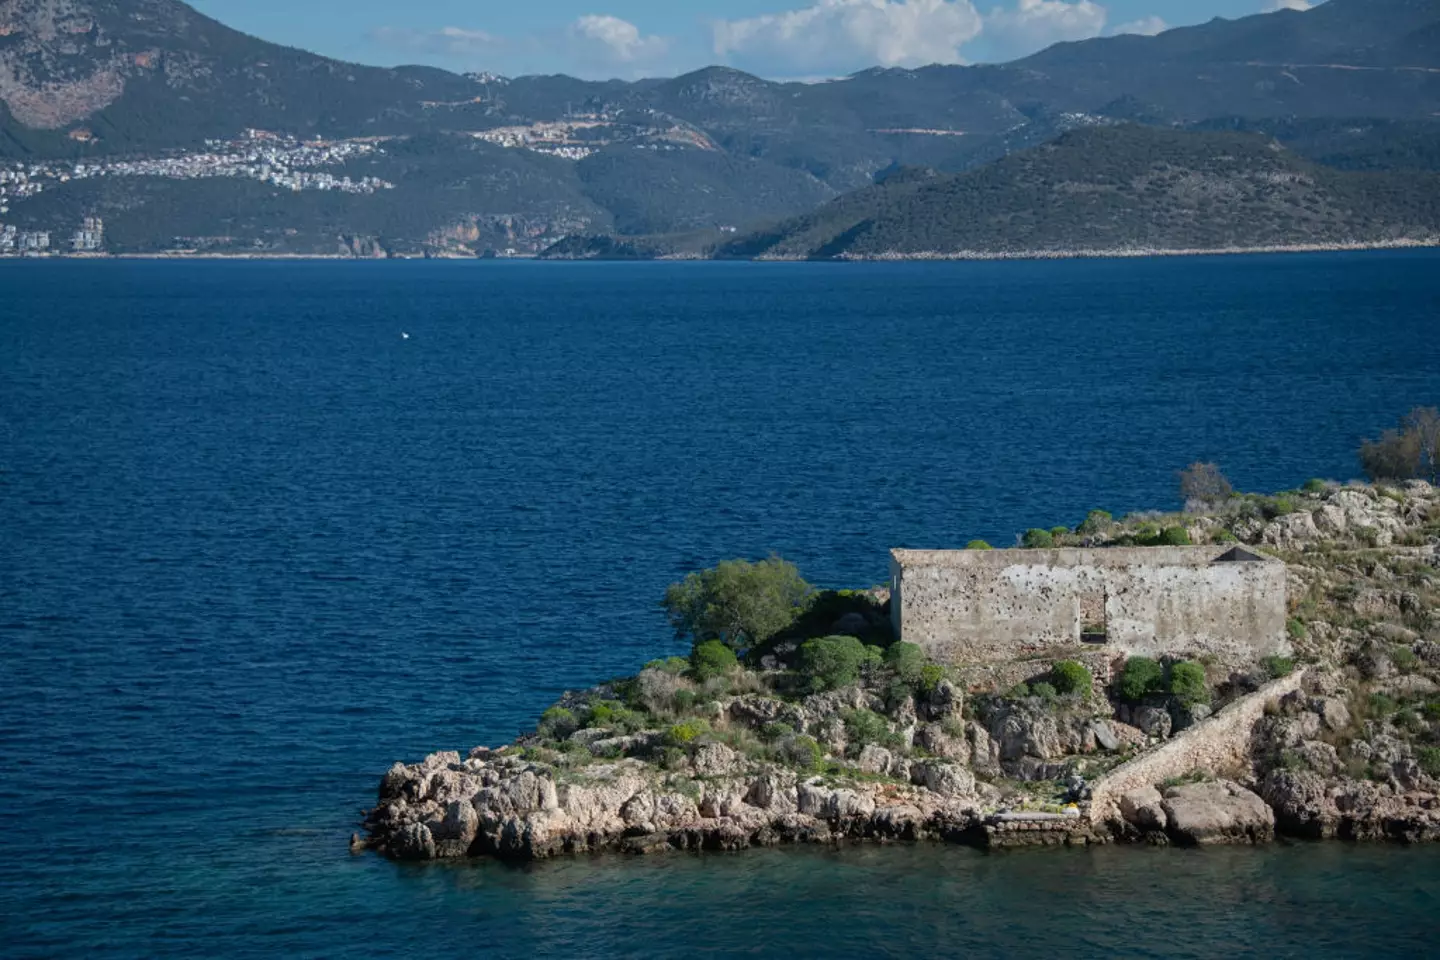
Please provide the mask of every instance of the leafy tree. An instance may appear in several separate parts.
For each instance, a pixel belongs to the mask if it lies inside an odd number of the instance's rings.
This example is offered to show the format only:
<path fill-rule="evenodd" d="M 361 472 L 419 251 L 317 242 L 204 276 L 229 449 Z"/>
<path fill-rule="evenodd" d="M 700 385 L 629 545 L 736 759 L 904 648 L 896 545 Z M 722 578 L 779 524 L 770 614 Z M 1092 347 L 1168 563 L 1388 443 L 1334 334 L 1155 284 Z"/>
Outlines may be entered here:
<path fill-rule="evenodd" d="M 1076 531 L 1080 536 L 1091 536 L 1102 532 L 1110 528 L 1113 524 L 1113 515 L 1106 510 L 1090 510 L 1086 518 L 1079 526 Z"/>
<path fill-rule="evenodd" d="M 691 670 L 695 678 L 702 682 L 717 676 L 723 676 L 737 669 L 739 665 L 738 659 L 732 649 L 719 641 L 711 640 L 696 645 L 693 649 L 690 660 Z"/>
<path fill-rule="evenodd" d="M 1051 531 L 1037 528 L 1028 530 L 1022 535 L 1022 546 L 1028 549 L 1048 549 L 1054 547 L 1054 536 Z"/>
<path fill-rule="evenodd" d="M 836 689 L 856 682 L 864 664 L 878 662 L 882 655 L 877 648 L 864 645 L 857 638 L 846 636 L 833 636 L 810 640 L 801 645 L 799 653 L 800 671 L 809 678 L 811 689 L 818 692 Z"/>
<path fill-rule="evenodd" d="M 1404 422 L 1405 429 L 1416 436 L 1421 454 L 1421 469 L 1420 474 L 1432 483 L 1440 483 L 1440 410 L 1435 407 L 1424 408 L 1416 407 L 1408 414 Z"/>
<path fill-rule="evenodd" d="M 1363 442 L 1359 452 L 1362 467 L 1372 481 L 1424 478 L 1433 483 L 1440 483 L 1440 409 L 1416 407 L 1402 419 L 1398 429 L 1386 430 L 1378 440 L 1367 440 Z"/>
<path fill-rule="evenodd" d="M 1163 689 L 1164 671 L 1159 662 L 1149 658 L 1137 656 L 1128 658 L 1118 683 L 1120 695 L 1127 701 L 1137 702 L 1154 693 L 1158 693 Z"/>
<path fill-rule="evenodd" d="M 792 624 L 802 611 L 813 590 L 794 566 L 776 556 L 757 563 L 740 560 L 725 561 L 711 569 L 691 574 L 683 581 L 668 588 L 662 603 L 678 637 L 690 636 L 696 644 L 715 639 L 736 650 L 748 649 L 762 643 Z"/>
<path fill-rule="evenodd" d="M 1234 489 L 1217 464 L 1210 462 L 1195 462 L 1179 473 L 1181 497 L 1186 503 L 1213 504 L 1224 502 L 1233 496 Z"/>

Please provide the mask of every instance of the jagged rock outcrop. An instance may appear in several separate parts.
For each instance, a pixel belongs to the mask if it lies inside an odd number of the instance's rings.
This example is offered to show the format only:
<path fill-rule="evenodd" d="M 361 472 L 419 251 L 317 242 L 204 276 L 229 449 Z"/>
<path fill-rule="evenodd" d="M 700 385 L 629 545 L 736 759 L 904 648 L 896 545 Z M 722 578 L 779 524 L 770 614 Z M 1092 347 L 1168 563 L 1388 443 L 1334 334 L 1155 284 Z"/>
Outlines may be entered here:
<path fill-rule="evenodd" d="M 979 822 L 975 776 L 965 767 L 932 759 L 912 767 L 912 788 L 890 782 L 835 785 L 768 764 L 751 763 L 721 743 L 700 745 L 683 771 L 667 771 L 634 758 L 589 766 L 581 773 L 559 774 L 555 769 L 528 761 L 515 752 L 483 752 L 462 762 L 456 752 L 431 755 L 419 764 L 394 766 L 382 780 L 379 805 L 366 816 L 369 846 L 397 859 L 422 860 L 481 855 L 529 861 L 582 850 L 729 849 L 789 842 L 828 842 L 838 838 L 913 839 L 951 835 Z"/>

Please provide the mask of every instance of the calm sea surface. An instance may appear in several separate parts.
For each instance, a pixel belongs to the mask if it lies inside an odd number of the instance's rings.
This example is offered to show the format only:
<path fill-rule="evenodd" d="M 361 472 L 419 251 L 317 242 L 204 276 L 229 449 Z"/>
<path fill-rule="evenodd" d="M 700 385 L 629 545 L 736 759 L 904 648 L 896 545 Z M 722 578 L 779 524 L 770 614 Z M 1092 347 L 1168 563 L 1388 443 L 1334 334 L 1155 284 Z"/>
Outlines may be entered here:
<path fill-rule="evenodd" d="M 1196 459 L 1217 459 L 1241 488 L 1273 489 L 1355 473 L 1354 447 L 1415 403 L 1440 403 L 1440 255 L 1391 253 L 1116 262 L 897 265 L 2 262 L 0 271 L 0 952 L 7 956 L 496 956 L 1417 956 L 1434 953 L 1440 918 L 1440 850 L 1296 846 L 1209 852 L 1130 850 L 993 855 L 931 847 L 563 861 L 522 869 L 485 864 L 403 867 L 345 850 L 358 813 L 392 760 L 508 739 L 560 693 L 676 651 L 655 602 L 669 581 L 722 558 L 782 553 L 820 585 L 881 583 L 890 546 L 952 547 L 979 536 L 1003 544 L 1024 527 L 1076 523 L 1093 506 L 1118 511 L 1175 505 L 1175 470 Z"/>

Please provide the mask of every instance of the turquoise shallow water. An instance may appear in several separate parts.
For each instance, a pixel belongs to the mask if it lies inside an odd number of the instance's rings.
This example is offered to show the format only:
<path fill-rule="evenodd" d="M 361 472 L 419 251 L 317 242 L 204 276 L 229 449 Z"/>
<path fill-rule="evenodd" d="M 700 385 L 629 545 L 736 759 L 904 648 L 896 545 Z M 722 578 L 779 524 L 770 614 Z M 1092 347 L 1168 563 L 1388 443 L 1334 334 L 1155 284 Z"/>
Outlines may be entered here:
<path fill-rule="evenodd" d="M 1440 402 L 1440 256 L 1420 253 L 1169 261 L 902 265 L 598 264 L 0 263 L 0 826 L 0 941 L 13 956 L 364 956 L 466 951 L 488 955 L 823 954 L 1418 955 L 1435 929 L 1437 852 L 1304 847 L 1195 853 L 1131 850 L 989 856 L 939 848 L 756 852 L 741 856 L 408 868 L 345 852 L 345 840 L 391 760 L 508 739 L 563 689 L 622 672 L 675 649 L 654 601 L 679 574 L 728 556 L 782 552 L 821 585 L 880 582 L 889 546 L 946 546 L 1079 519 L 1093 506 L 1118 511 L 1174 503 L 1175 471 L 1194 458 L 1219 459 L 1242 488 L 1265 489 L 1354 472 L 1354 445 L 1416 402 Z"/>

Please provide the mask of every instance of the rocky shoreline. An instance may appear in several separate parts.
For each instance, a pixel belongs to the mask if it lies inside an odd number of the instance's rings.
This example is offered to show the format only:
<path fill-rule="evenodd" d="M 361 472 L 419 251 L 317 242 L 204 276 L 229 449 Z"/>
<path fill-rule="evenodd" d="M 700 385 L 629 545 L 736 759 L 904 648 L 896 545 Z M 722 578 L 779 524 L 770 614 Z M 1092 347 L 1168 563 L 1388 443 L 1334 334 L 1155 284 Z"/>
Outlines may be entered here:
<path fill-rule="evenodd" d="M 522 861 L 598 851 L 729 850 L 794 843 L 937 841 L 987 847 L 1113 843 L 1197 845 L 1267 843 L 1279 835 L 1301 838 L 1418 842 L 1440 838 L 1440 493 L 1418 481 L 1401 488 L 1325 485 L 1282 495 L 1268 508 L 1185 517 L 1195 542 L 1241 540 L 1287 560 L 1297 615 L 1290 627 L 1300 663 L 1209 663 L 1203 695 L 1161 685 L 1125 693 L 1130 671 L 1091 678 L 1066 650 L 1036 659 L 1032 681 L 1005 692 L 969 685 L 962 669 L 916 661 L 900 642 L 881 653 L 855 638 L 877 636 L 885 624 L 883 591 L 835 594 L 806 602 L 828 656 L 859 651 L 851 672 L 816 673 L 810 641 L 775 641 L 750 665 L 707 666 L 704 656 L 656 661 L 636 676 L 568 695 L 544 716 L 536 732 L 502 748 L 440 753 L 389 769 L 352 845 L 406 861 L 482 856 Z M 1123 543 L 1157 521 L 1149 517 L 1120 522 L 1103 535 Z M 1094 680 L 1057 691 L 1054 684 L 1077 673 Z"/>
<path fill-rule="evenodd" d="M 865 255 L 844 254 L 833 258 L 829 262 L 922 262 L 1023 261 L 1194 257 L 1432 249 L 1440 247 L 1440 237 L 1422 239 L 1345 243 L 1263 245 L 1259 246 L 1182 249 L 1121 247 L 1092 249 L 999 251 L 972 250 L 945 252 L 938 251 Z M 389 259 L 417 260 L 422 259 L 466 260 L 483 259 L 439 252 L 431 255 L 406 255 L 380 258 L 341 254 L 309 253 L 220 253 L 166 251 L 153 253 L 52 253 L 30 256 L 3 256 L 0 260 L 173 260 L 341 261 Z M 643 260 L 673 262 L 707 261 L 715 258 L 699 253 L 676 253 L 649 257 L 622 258 L 622 263 Z M 520 254 L 503 259 L 553 261 L 602 260 L 607 258 L 549 257 L 538 254 Z M 752 261 L 770 263 L 813 262 L 809 257 L 759 256 Z"/>

